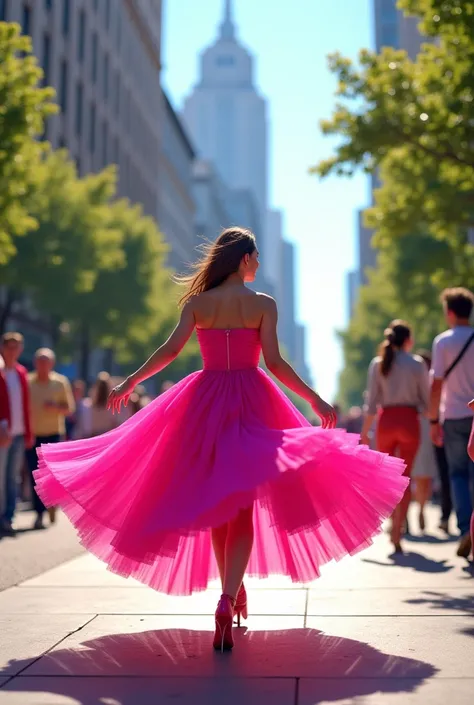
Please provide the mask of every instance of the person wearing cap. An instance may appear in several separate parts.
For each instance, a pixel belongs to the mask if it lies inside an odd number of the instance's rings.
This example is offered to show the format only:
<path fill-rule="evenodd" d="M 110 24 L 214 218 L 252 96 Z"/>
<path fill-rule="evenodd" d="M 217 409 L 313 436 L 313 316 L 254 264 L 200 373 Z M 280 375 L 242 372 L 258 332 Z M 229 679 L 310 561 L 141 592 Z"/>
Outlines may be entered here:
<path fill-rule="evenodd" d="M 31 450 L 27 451 L 27 462 L 33 486 L 33 505 L 37 516 L 34 525 L 35 530 L 44 528 L 43 516 L 44 518 L 45 506 L 35 491 L 33 473 L 37 467 L 37 454 L 36 450 L 41 444 L 56 443 L 64 439 L 66 433 L 65 422 L 66 417 L 75 412 L 75 404 L 70 384 L 66 377 L 55 372 L 54 368 L 56 360 L 54 352 L 48 348 L 40 348 L 35 355 L 35 371 L 29 375 L 29 379 L 32 413 L 32 427 L 36 438 L 35 445 Z M 49 513 L 51 522 L 55 522 L 55 508 L 50 508 Z"/>
<path fill-rule="evenodd" d="M 24 449 L 32 446 L 34 442 L 31 427 L 30 402 L 27 371 L 18 361 L 23 352 L 24 346 L 24 340 L 21 333 L 10 331 L 1 336 L 0 351 L 3 364 L 0 368 L 0 534 L 13 536 L 15 531 L 12 525 L 16 508 L 18 493 L 18 482 L 24 457 Z"/>

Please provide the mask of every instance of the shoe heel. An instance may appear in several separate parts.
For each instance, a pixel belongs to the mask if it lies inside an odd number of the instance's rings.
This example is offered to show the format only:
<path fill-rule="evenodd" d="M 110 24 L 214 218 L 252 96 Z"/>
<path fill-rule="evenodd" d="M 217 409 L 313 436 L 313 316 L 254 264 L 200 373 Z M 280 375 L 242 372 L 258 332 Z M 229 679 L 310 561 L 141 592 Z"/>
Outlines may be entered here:
<path fill-rule="evenodd" d="M 214 648 L 222 653 L 232 649 L 234 645 L 232 635 L 232 621 L 228 618 L 216 617 L 215 623 L 216 625 L 216 630 L 214 642 Z"/>
<path fill-rule="evenodd" d="M 248 617 L 248 610 L 247 595 L 243 583 L 238 594 L 236 604 L 234 610 L 235 614 L 237 618 L 237 626 L 240 627 L 241 625 L 241 619 L 242 617 L 245 621 Z"/>
<path fill-rule="evenodd" d="M 234 600 L 227 595 L 223 595 L 218 605 L 215 616 L 215 631 L 213 645 L 214 649 L 222 652 L 233 649 L 234 644 L 232 632 L 234 611 Z"/>

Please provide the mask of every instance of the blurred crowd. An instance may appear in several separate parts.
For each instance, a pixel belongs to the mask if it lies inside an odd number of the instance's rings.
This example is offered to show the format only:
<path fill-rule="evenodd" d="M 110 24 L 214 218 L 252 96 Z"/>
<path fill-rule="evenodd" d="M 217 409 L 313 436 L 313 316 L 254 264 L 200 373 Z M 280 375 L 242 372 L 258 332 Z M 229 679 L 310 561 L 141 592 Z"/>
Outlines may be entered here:
<path fill-rule="evenodd" d="M 39 348 L 34 355 L 34 368 L 30 373 L 19 361 L 23 353 L 24 341 L 22 334 L 17 332 L 8 332 L 2 336 L 0 344 L 0 535 L 15 535 L 14 520 L 19 500 L 28 501 L 36 513 L 32 528 L 38 530 L 46 528 L 45 519 L 47 513 L 51 524 L 56 520 L 56 508 L 51 508 L 47 511 L 35 490 L 34 473 L 38 465 L 38 449 L 41 445 L 97 436 L 117 427 L 152 401 L 142 386 L 137 387 L 131 396 L 127 406 L 118 414 L 113 415 L 107 407 L 107 400 L 112 387 L 122 380 L 113 378 L 106 372 L 100 372 L 89 389 L 84 381 L 79 379 L 70 382 L 67 377 L 55 371 L 56 359 L 54 351 L 48 348 Z M 173 383 L 164 381 L 161 392 L 167 391 Z"/>

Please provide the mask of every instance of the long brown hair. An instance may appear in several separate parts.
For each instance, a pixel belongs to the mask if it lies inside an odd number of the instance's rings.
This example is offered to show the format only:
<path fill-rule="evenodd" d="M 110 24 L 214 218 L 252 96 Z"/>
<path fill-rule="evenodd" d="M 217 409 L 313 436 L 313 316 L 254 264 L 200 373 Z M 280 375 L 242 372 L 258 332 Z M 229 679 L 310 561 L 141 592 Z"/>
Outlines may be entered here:
<path fill-rule="evenodd" d="M 382 358 L 381 365 L 381 372 L 382 376 L 387 377 L 391 370 L 395 357 L 395 351 L 401 349 L 404 344 L 411 336 L 411 330 L 408 324 L 404 321 L 397 319 L 392 321 L 389 327 L 384 330 L 385 341 L 380 346 L 379 354 Z"/>
<path fill-rule="evenodd" d="M 256 249 L 256 238 L 250 230 L 238 227 L 233 227 L 224 230 L 214 243 L 206 244 L 200 247 L 204 255 L 193 265 L 191 274 L 176 277 L 176 281 L 185 286 L 186 290 L 179 302 L 179 306 L 184 306 L 193 296 L 217 287 L 221 284 L 232 274 L 236 273 L 244 256 L 252 254 Z"/>

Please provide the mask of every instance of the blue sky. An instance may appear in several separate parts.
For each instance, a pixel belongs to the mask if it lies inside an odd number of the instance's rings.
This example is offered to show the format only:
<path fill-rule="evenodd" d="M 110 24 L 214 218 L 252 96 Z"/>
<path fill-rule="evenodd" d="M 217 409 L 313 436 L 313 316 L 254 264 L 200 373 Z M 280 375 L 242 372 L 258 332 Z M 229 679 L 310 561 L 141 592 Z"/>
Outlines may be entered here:
<path fill-rule="evenodd" d="M 307 325 L 307 359 L 319 393 L 331 400 L 337 389 L 337 376 L 343 362 L 335 331 L 345 326 L 347 319 L 347 298 L 345 272 L 354 267 L 356 260 L 356 210 L 368 204 L 368 180 L 361 174 L 349 180 L 332 178 L 323 182 L 307 173 L 309 166 L 331 154 L 333 143 L 321 135 L 318 120 L 330 116 L 334 103 L 335 79 L 327 70 L 326 55 L 337 50 L 354 59 L 360 48 L 372 46 L 371 0 L 293 0 L 289 2 L 270 0 L 234 0 L 234 11 L 239 38 L 256 56 L 256 77 L 258 90 L 269 100 L 271 161 L 269 190 L 271 205 L 285 211 L 285 235 L 298 246 L 297 287 L 298 318 Z M 199 52 L 215 39 L 225 0 L 166 0 L 164 6 L 163 82 L 177 110 L 196 81 Z"/>

